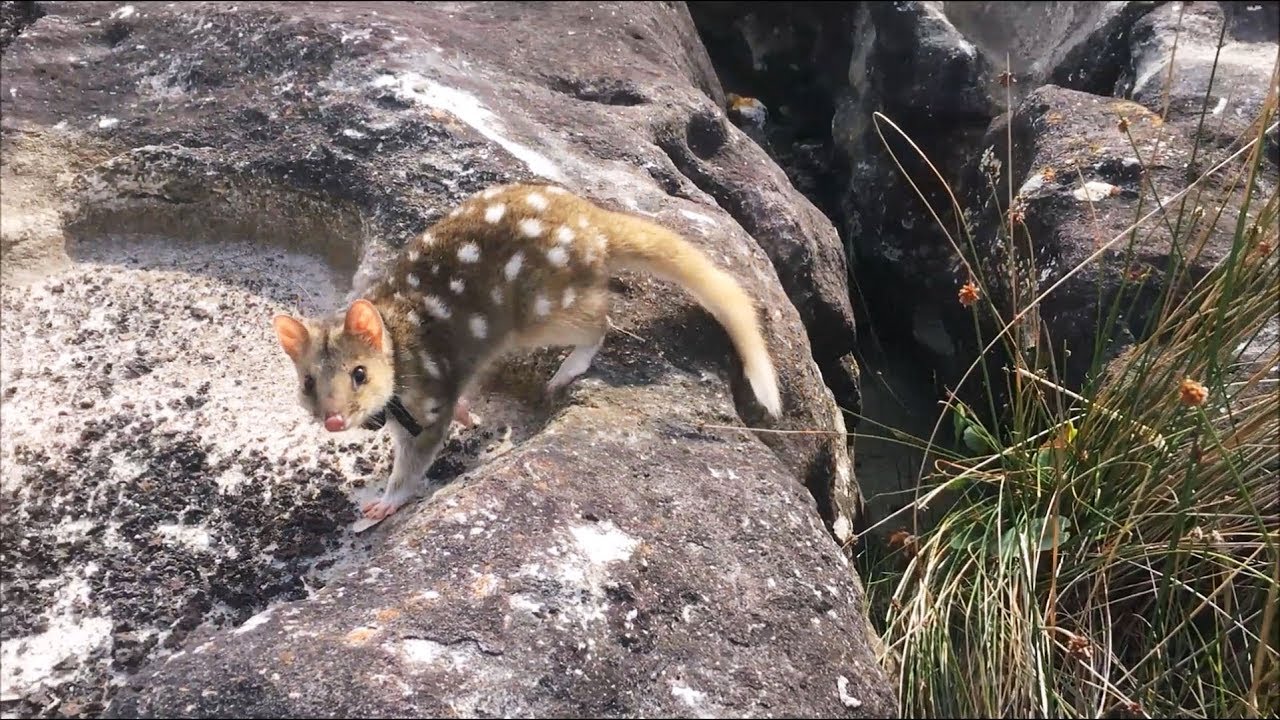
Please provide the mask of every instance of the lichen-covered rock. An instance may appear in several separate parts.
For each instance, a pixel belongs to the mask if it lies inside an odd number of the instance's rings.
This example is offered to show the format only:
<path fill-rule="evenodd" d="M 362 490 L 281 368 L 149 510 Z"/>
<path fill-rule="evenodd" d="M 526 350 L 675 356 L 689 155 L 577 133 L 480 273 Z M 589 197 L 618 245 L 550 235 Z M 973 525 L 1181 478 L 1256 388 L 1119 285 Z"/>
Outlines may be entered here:
<path fill-rule="evenodd" d="M 1004 152 L 1006 128 L 998 125 L 989 135 L 988 162 L 974 164 L 965 199 L 977 247 L 975 257 L 1005 318 L 1013 318 L 1016 292 L 1018 310 L 1052 286 L 1057 285 L 1019 330 L 1025 348 L 1039 341 L 1046 357 L 1051 356 L 1061 382 L 1076 389 L 1102 364 L 1151 331 L 1162 295 L 1178 297 L 1229 255 L 1240 209 L 1233 170 L 1205 177 L 1200 202 L 1174 198 L 1199 176 L 1188 174 L 1196 153 L 1208 165 L 1225 159 L 1225 151 L 1197 146 L 1184 126 L 1164 122 L 1156 113 L 1133 101 L 1103 97 L 1048 85 L 1031 93 L 1012 118 L 1012 159 Z M 995 203 L 983 188 L 1013 175 L 1015 184 L 1014 209 L 1025 228 L 1017 234 L 1031 243 L 998 241 L 997 223 L 1008 223 L 1009 202 Z M 957 302 L 946 318 L 957 336 L 972 319 Z M 1142 222 L 1138 232 L 1125 232 L 1154 210 L 1153 187 L 1170 211 Z M 1258 181 L 1273 188 L 1278 178 L 1265 167 Z M 1117 314 L 1099 339 L 1100 320 Z M 1090 258 L 1107 243 L 1110 247 L 1098 258 Z M 1078 265 L 1081 269 L 1058 285 Z M 979 348 L 969 345 L 969 357 Z M 1102 353 L 1095 359 L 1095 343 Z M 1219 199 L 1211 208 L 1205 201 Z"/>
<path fill-rule="evenodd" d="M 856 300 L 865 301 L 862 333 L 921 357 L 939 379 L 939 391 L 950 388 L 975 357 L 970 315 L 955 302 L 957 290 L 967 278 L 953 241 L 969 252 L 962 214 L 974 219 L 993 191 L 984 168 L 1007 155 L 1007 112 L 1033 113 L 1035 95 L 1050 87 L 1089 95 L 1088 106 L 1111 107 L 1110 98 L 1130 100 L 1159 115 L 1168 101 L 1172 154 L 1157 159 L 1158 170 L 1170 183 L 1178 173 L 1163 173 L 1169 156 L 1185 160 L 1203 113 L 1211 152 L 1201 152 L 1192 171 L 1202 171 L 1241 145 L 1272 80 L 1280 15 L 1271 5 L 1251 3 L 1165 3 L 1143 1 L 1102 3 L 907 2 L 809 5 L 795 10 L 766 4 L 694 3 L 694 15 L 719 66 L 731 66 L 735 92 L 759 97 L 770 108 L 806 98 L 814 116 L 830 109 L 819 121 L 799 112 L 776 118 L 776 134 L 814 132 L 829 121 L 830 150 L 843 156 L 827 165 L 845 189 L 826 210 L 838 219 L 850 253 Z M 1080 161 L 1089 163 L 1109 153 L 1115 164 L 1135 155 L 1114 132 L 1117 119 L 1089 109 L 1083 117 L 1066 116 L 1063 136 L 1092 137 L 1092 148 Z M 1037 141 L 1024 134 L 1013 138 L 1015 157 L 1028 163 L 1041 150 L 1017 144 Z M 1050 337 L 1080 339 L 1079 329 L 1049 323 Z M 970 228 L 980 245 L 990 240 L 990 223 Z M 1030 178 L 1031 167 L 1017 166 L 1014 189 Z M 1100 224 L 1096 234 L 1112 237 L 1124 225 Z M 1090 322 L 1065 310 L 1057 316 L 1069 324 Z M 1127 207 L 1104 213 L 1107 221 L 1119 224 Z M 1214 88 L 1205 107 L 1209 76 L 1217 61 Z M 1077 299 L 1063 301 L 1078 311 L 1086 305 Z M 1280 162 L 1274 139 L 1266 151 Z M 1172 58 L 1173 86 L 1165 93 Z M 1002 175 L 998 189 L 1006 193 L 1008 178 Z M 1065 149 L 1051 154 L 1064 161 Z M 952 192 L 962 206 L 953 209 Z M 848 70 L 833 74 L 832 64 Z"/>
<path fill-rule="evenodd" d="M 13 715 L 416 714 L 892 714 L 894 694 L 876 663 L 856 575 L 842 554 L 857 498 L 841 415 L 817 368 L 818 351 L 847 354 L 848 312 L 834 230 L 723 112 L 723 94 L 681 4 L 209 4 L 53 2 L 4 49 L 0 96 L 3 107 L 3 404 L 4 620 L 0 702 Z M 326 437 L 297 410 L 293 375 L 269 332 L 272 312 L 334 309 L 353 296 L 395 249 L 464 197 L 497 182 L 550 178 L 606 206 L 652 217 L 701 245 L 757 298 L 785 397 L 784 417 L 772 425 L 756 414 L 723 331 L 682 292 L 647 276 L 623 275 L 611 334 L 591 371 L 558 400 L 541 394 L 561 352 L 522 353 L 497 368 L 475 403 L 482 425 L 456 433 L 429 475 L 446 492 L 417 502 L 363 535 L 350 532 L 359 502 L 383 482 L 391 458 L 385 436 Z M 120 677 L 146 678 L 116 699 Z M 830 332 L 811 343 L 805 322 Z M 743 426 L 807 432 L 755 434 Z"/>
<path fill-rule="evenodd" d="M 1165 117 L 1178 125 L 1183 133 L 1193 135 L 1200 126 L 1214 145 L 1238 147 L 1240 142 L 1251 140 L 1247 129 L 1257 118 L 1271 83 L 1280 43 L 1280 13 L 1272 3 L 1171 2 L 1142 17 L 1133 28 L 1130 41 L 1130 59 L 1115 89 L 1116 96 L 1130 99 Z"/>
<path fill-rule="evenodd" d="M 182 653 L 137 676 L 109 711 L 114 715 L 156 717 L 460 716 L 475 717 L 875 716 L 892 712 L 892 696 L 869 657 L 851 651 L 844 634 L 861 615 L 860 594 L 838 550 L 825 540 L 809 501 L 759 444 L 724 431 L 691 432 L 699 413 L 685 411 L 687 401 L 725 406 L 705 385 L 684 387 L 591 389 L 596 402 L 572 407 L 554 417 L 548 430 L 488 464 L 462 485 L 447 488 L 391 529 L 365 565 L 332 582 L 312 599 L 273 607 L 234 631 L 195 639 Z M 657 399 L 676 410 L 654 413 Z"/>

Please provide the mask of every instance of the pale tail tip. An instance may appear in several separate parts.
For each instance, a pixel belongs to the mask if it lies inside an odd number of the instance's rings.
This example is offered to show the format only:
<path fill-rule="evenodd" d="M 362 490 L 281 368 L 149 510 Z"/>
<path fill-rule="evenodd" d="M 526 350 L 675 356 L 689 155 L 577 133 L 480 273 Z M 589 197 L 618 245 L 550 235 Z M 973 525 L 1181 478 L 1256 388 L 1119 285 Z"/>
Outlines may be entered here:
<path fill-rule="evenodd" d="M 781 401 L 775 372 L 769 363 L 763 363 L 750 369 L 748 373 L 748 379 L 759 402 L 774 418 L 781 417 Z"/>

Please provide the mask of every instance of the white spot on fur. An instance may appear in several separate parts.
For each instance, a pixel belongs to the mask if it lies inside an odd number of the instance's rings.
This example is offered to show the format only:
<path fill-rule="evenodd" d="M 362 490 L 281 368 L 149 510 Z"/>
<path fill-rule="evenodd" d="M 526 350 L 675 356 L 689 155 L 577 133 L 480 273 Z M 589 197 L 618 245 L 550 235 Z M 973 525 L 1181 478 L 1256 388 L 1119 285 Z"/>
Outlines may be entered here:
<path fill-rule="evenodd" d="M 418 314 L 414 311 L 411 310 L 406 313 L 405 317 L 407 321 L 414 326 L 420 326 L 420 318 Z"/>
<path fill-rule="evenodd" d="M 487 320 L 483 315 L 475 314 L 470 319 L 469 323 L 471 332 L 473 336 L 479 339 L 484 339 L 487 335 Z"/>
<path fill-rule="evenodd" d="M 540 317 L 548 316 L 551 308 L 551 302 L 541 294 L 538 294 L 535 299 L 534 306 L 535 314 Z"/>
<path fill-rule="evenodd" d="M 501 305 L 504 300 L 504 294 L 501 286 L 495 286 L 491 290 L 491 299 L 495 305 Z"/>
<path fill-rule="evenodd" d="M 553 194 L 561 195 L 568 194 L 568 191 L 563 188 L 556 186 L 549 186 L 546 188 L 546 192 Z"/>
<path fill-rule="evenodd" d="M 501 220 L 505 213 L 506 205 L 501 203 L 498 203 L 487 206 L 485 213 L 485 220 L 492 224 L 496 224 Z"/>
<path fill-rule="evenodd" d="M 461 205 L 453 208 L 448 214 L 448 218 L 455 218 L 463 212 L 463 208 Z"/>
<path fill-rule="evenodd" d="M 430 247 L 435 243 L 435 239 L 433 235 L 429 232 L 424 232 L 420 238 L 421 244 L 425 247 Z"/>
<path fill-rule="evenodd" d="M 557 266 L 562 267 L 567 264 L 568 255 L 563 247 L 558 245 L 548 250 L 547 255 L 548 261 Z"/>
<path fill-rule="evenodd" d="M 481 193 L 481 197 L 486 200 L 491 199 L 495 197 L 501 192 L 502 188 L 498 186 L 488 188 Z"/>
<path fill-rule="evenodd" d="M 572 288 L 567 288 L 564 293 L 562 301 L 562 307 L 567 308 L 571 306 L 576 297 L 576 291 Z"/>
<path fill-rule="evenodd" d="M 406 277 L 406 281 L 411 287 L 416 288 L 420 286 L 420 281 L 417 275 L 410 272 Z"/>
<path fill-rule="evenodd" d="M 519 224 L 519 229 L 521 233 L 530 238 L 535 238 L 542 234 L 543 230 L 543 225 L 538 219 L 522 219 Z"/>
<path fill-rule="evenodd" d="M 523 263 L 523 251 L 516 251 L 506 264 L 504 268 L 504 272 L 505 276 L 508 281 L 513 281 L 519 273 Z"/>
<path fill-rule="evenodd" d="M 468 242 L 460 247 L 457 252 L 458 259 L 465 263 L 473 263 L 479 260 L 480 254 L 480 250 L 478 246 L 475 242 Z"/>
<path fill-rule="evenodd" d="M 417 262 L 420 257 L 420 252 L 412 248 L 407 254 L 408 262 Z"/>
<path fill-rule="evenodd" d="M 571 243 L 574 238 L 575 234 L 572 229 L 566 226 L 561 226 L 555 230 L 554 235 L 556 242 L 563 244 Z"/>
<path fill-rule="evenodd" d="M 425 372 L 434 379 L 439 379 L 441 376 L 440 368 L 431 355 L 424 351 L 419 355 L 420 362 Z"/>
<path fill-rule="evenodd" d="M 433 295 L 425 295 L 422 301 L 425 308 L 432 316 L 441 319 L 447 319 L 451 316 L 451 312 L 448 306 L 439 298 Z"/>
<path fill-rule="evenodd" d="M 549 202 L 545 196 L 536 192 L 530 192 L 525 198 L 526 203 L 536 211 L 541 212 L 546 210 L 549 206 Z"/>
<path fill-rule="evenodd" d="M 450 282 L 450 287 L 453 292 L 460 295 L 465 291 L 465 281 L 461 279 L 455 279 Z"/>
<path fill-rule="evenodd" d="M 578 216 L 576 220 L 577 226 L 581 229 L 586 229 L 588 226 L 588 222 L 585 216 Z"/>

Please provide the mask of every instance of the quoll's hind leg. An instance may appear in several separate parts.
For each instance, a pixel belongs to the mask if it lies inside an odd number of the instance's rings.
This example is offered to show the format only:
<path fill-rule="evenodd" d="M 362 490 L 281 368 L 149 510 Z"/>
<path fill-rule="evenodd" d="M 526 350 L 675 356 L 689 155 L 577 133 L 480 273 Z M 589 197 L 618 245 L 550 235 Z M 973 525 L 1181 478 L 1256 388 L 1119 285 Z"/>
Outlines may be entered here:
<path fill-rule="evenodd" d="M 608 322 L 608 294 L 602 291 L 590 291 L 583 293 L 566 307 L 560 308 L 550 321 L 525 334 L 521 339 L 521 344 L 531 347 L 560 346 L 570 345 L 574 348 L 561 364 L 546 386 L 547 392 L 552 395 L 567 386 L 590 369 L 592 362 L 602 346 L 607 332 Z"/>
<path fill-rule="evenodd" d="M 565 387 L 588 370 L 592 361 L 602 345 L 605 337 L 604 329 L 602 328 L 594 340 L 587 338 L 580 344 L 575 345 L 575 347 L 562 363 L 547 385 L 548 393 L 554 393 Z"/>

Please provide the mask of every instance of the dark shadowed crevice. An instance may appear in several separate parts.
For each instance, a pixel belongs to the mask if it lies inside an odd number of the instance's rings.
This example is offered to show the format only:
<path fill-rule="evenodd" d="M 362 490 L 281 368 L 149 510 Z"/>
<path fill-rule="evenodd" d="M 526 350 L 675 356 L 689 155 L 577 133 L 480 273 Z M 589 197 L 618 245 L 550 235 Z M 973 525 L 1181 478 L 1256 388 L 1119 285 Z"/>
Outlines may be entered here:
<path fill-rule="evenodd" d="M 44 11 L 34 1 L 28 0 L 16 1 L 6 0 L 0 3 L 0 55 L 6 50 L 11 42 L 19 36 L 25 29 L 45 15 Z"/>
<path fill-rule="evenodd" d="M 847 82 L 845 74 L 852 52 L 852 8 L 832 10 L 836 4 L 807 2 L 772 5 L 761 3 L 751 5 L 751 14 L 760 19 L 750 23 L 740 2 L 692 2 L 687 5 L 726 93 L 758 99 L 768 109 L 764 132 L 748 127 L 742 128 L 775 159 L 795 187 L 839 227 L 841 189 L 847 185 L 848 167 L 831 134 L 839 89 Z M 807 55 L 781 58 L 761 54 L 774 43 Z M 834 15 L 832 22 L 817 19 Z M 754 45 L 745 38 L 756 39 Z"/>
<path fill-rule="evenodd" d="M 610 78 L 602 78 L 595 80 L 586 80 L 579 78 L 553 78 L 549 85 L 550 89 L 576 98 L 583 101 L 613 106 L 637 106 L 651 102 L 638 88 L 628 81 Z"/>

